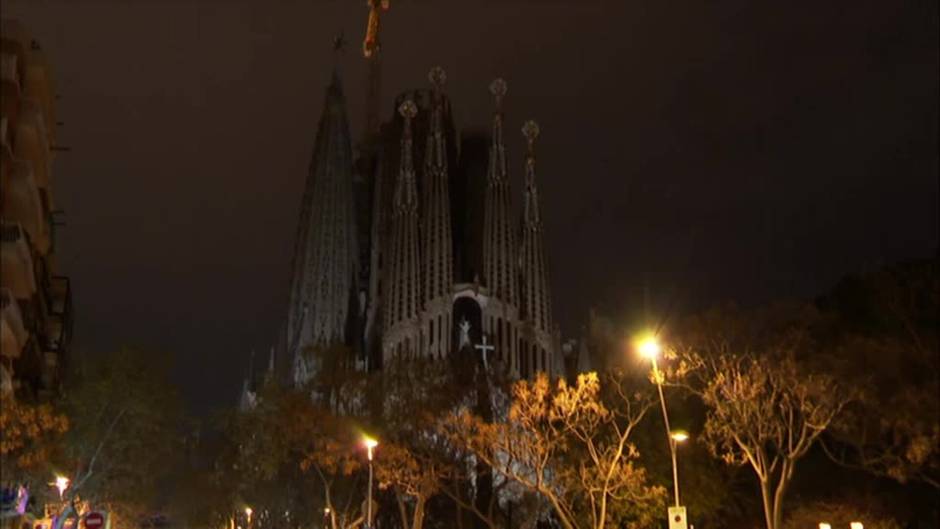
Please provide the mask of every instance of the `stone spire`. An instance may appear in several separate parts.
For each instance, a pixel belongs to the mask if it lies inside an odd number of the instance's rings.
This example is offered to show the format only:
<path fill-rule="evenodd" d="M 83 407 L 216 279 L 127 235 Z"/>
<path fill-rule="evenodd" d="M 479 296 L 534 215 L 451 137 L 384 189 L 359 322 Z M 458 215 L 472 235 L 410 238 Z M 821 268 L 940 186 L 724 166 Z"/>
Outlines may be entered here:
<path fill-rule="evenodd" d="M 413 158 L 412 120 L 417 114 L 417 105 L 410 99 L 400 104 L 399 111 L 403 118 L 403 132 L 401 142 L 401 156 L 399 172 L 394 193 L 391 221 L 392 225 L 385 316 L 386 330 L 383 342 L 383 354 L 386 358 L 396 354 L 416 354 L 417 343 L 414 328 L 421 305 L 420 292 L 421 288 L 417 188 Z"/>
<path fill-rule="evenodd" d="M 422 328 L 423 344 L 427 343 L 427 355 L 440 359 L 450 352 L 452 294 L 454 271 L 448 157 L 444 127 L 445 98 L 441 90 L 446 81 L 446 73 L 441 67 L 434 67 L 428 75 L 433 88 L 432 94 L 430 123 L 425 152 L 424 177 L 425 186 L 424 207 L 424 230 L 423 236 L 424 248 L 424 299 L 426 312 Z"/>
<path fill-rule="evenodd" d="M 518 299 L 515 259 L 515 234 L 512 224 L 511 200 L 503 135 L 503 123 L 502 102 L 507 90 L 506 82 L 500 78 L 491 82 L 490 89 L 495 98 L 496 107 L 493 117 L 492 142 L 490 148 L 488 174 L 484 206 L 484 236 L 483 245 L 484 267 L 484 279 L 491 295 L 498 297 L 510 305 L 515 305 Z"/>
<path fill-rule="evenodd" d="M 525 163 L 525 181 L 522 253 L 521 259 L 522 269 L 522 317 L 531 323 L 536 331 L 547 333 L 552 332 L 551 303 L 548 285 L 548 274 L 543 242 L 543 232 L 539 206 L 539 200 L 535 174 L 536 160 L 534 149 L 535 141 L 539 134 L 540 130 L 536 122 L 530 120 L 524 124 L 522 131 L 527 141 L 527 153 Z"/>
<path fill-rule="evenodd" d="M 443 69 L 436 67 L 429 73 L 429 78 L 434 88 L 430 124 L 425 153 L 425 178 L 427 192 L 424 204 L 425 215 L 424 220 L 425 229 L 424 238 L 426 246 L 424 258 L 425 287 L 424 292 L 425 301 L 430 301 L 450 294 L 453 281 L 453 258 L 449 180 L 446 144 L 443 128 L 444 98 L 441 89 L 447 78 Z"/>
<path fill-rule="evenodd" d="M 299 383 L 305 382 L 316 370 L 315 361 L 312 365 L 299 355 L 307 346 L 323 346 L 346 341 L 350 302 L 355 291 L 358 252 L 354 211 L 352 149 L 344 96 L 338 71 L 334 69 L 332 80 L 326 95 L 304 191 L 295 245 L 289 305 L 287 340 L 289 354 L 294 356 L 295 379 Z M 297 380 L 298 373 L 303 373 L 303 380 Z"/>

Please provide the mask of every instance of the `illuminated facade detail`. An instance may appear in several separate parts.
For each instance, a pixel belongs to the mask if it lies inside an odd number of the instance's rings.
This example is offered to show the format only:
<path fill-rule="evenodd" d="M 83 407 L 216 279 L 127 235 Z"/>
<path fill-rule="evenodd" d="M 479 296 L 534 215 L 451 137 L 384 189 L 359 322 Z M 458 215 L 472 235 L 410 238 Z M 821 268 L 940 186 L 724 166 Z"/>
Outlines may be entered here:
<path fill-rule="evenodd" d="M 17 21 L 3 20 L 0 44 L 0 73 L 2 77 L 2 102 L 0 116 L 0 210 L 0 242 L 2 246 L 2 273 L 0 277 L 0 298 L 2 338 L 0 349 L 0 392 L 42 397 L 53 394 L 58 390 L 62 366 L 71 340 L 72 320 L 70 281 L 56 272 L 56 209 L 52 187 L 52 170 L 55 151 L 62 149 L 56 144 L 55 85 L 50 68 L 41 48 Z"/>
<path fill-rule="evenodd" d="M 340 97 L 328 100 L 317 141 L 334 149 L 333 155 L 316 155 L 312 174 L 333 176 L 337 182 L 355 182 L 353 194 L 346 185 L 327 187 L 307 185 L 299 240 L 313 245 L 313 230 L 329 228 L 331 251 L 298 250 L 298 255 L 320 255 L 303 266 L 295 262 L 287 343 L 318 346 L 342 343 L 355 359 L 347 364 L 374 371 L 395 357 L 442 359 L 454 354 L 480 355 L 477 347 L 486 339 L 488 367 L 526 378 L 541 370 L 560 375 L 563 368 L 553 320 L 535 173 L 534 142 L 538 132 L 535 123 L 526 124 L 528 147 L 521 239 L 518 218 L 513 212 L 503 113 L 507 84 L 499 78 L 489 86 L 495 105 L 488 133 L 457 133 L 451 102 L 444 88 L 448 77 L 439 66 L 429 71 L 430 88 L 406 91 L 395 98 L 395 113 L 373 133 L 367 131 L 356 161 L 347 151 L 350 140 Z M 295 346 L 290 353 L 294 383 L 303 384 L 315 373 L 317 362 L 298 353 L 304 348 Z M 330 296 L 303 295 L 303 284 L 331 285 Z M 303 340 L 291 342 L 293 335 L 303 336 Z M 325 125 L 332 115 L 338 120 Z"/>

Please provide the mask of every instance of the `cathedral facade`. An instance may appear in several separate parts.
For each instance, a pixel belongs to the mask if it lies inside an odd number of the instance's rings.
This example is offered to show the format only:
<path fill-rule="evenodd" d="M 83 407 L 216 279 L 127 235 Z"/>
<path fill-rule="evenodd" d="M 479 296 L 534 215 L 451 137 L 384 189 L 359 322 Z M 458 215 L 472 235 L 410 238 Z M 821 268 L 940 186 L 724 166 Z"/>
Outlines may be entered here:
<path fill-rule="evenodd" d="M 484 362 L 517 377 L 528 377 L 538 371 L 559 374 L 564 370 L 558 336 L 554 326 L 537 180 L 536 143 L 540 127 L 527 121 L 520 136 L 504 134 L 504 108 L 508 85 L 499 78 L 488 87 L 495 104 L 487 133 L 458 132 L 447 91 L 445 71 L 435 67 L 429 74 L 430 87 L 402 93 L 396 98 L 392 117 L 365 135 L 354 153 L 340 76 L 335 72 L 327 91 L 303 197 L 294 251 L 288 313 L 281 348 L 291 360 L 291 376 L 296 384 L 304 384 L 318 370 L 321 352 L 342 344 L 359 369 L 375 370 L 394 357 L 441 359 L 453 354 L 482 354 Z M 524 174 L 521 218 L 514 213 L 510 174 L 518 170 Z M 517 168 L 508 162 L 507 145 L 515 143 L 525 155 Z"/>

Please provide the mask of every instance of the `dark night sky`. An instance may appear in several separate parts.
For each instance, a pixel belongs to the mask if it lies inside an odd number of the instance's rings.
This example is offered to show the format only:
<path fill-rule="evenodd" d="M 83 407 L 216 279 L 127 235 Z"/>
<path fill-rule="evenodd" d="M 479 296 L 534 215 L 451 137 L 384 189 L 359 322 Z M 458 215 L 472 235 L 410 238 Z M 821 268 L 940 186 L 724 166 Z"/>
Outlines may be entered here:
<path fill-rule="evenodd" d="M 686 311 L 726 298 L 752 304 L 783 296 L 811 296 L 829 288 L 845 273 L 936 253 L 938 236 L 938 13 L 933 0 L 775 1 L 471 1 L 394 0 L 384 23 L 384 113 L 399 89 L 425 85 L 430 66 L 446 68 L 460 125 L 486 127 L 492 105 L 486 86 L 500 74 L 508 80 L 507 110 L 518 200 L 522 141 L 517 132 L 525 118 L 536 118 L 542 126 L 539 167 L 557 315 L 570 336 L 593 304 L 615 311 L 639 304 L 642 283 L 649 283 L 656 307 L 667 299 Z M 331 39 L 343 28 L 351 44 L 343 65 L 353 131 L 362 130 L 365 72 L 358 50 L 366 15 L 365 1 L 75 1 L 5 0 L 2 14 L 24 22 L 49 54 L 59 83 L 60 142 L 73 150 L 58 157 L 54 171 L 56 197 L 68 220 L 60 238 L 62 269 L 74 279 L 77 353 L 134 345 L 170 353 L 180 362 L 179 383 L 197 410 L 234 403 L 250 350 L 266 351 L 284 314 L 290 257 L 299 203 L 331 63 Z"/>

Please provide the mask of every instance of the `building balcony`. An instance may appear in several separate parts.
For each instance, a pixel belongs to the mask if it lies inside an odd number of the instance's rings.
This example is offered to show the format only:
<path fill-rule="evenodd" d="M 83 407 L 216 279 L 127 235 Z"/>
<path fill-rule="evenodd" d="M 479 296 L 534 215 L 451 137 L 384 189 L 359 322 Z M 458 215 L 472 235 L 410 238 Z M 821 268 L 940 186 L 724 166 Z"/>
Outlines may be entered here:
<path fill-rule="evenodd" d="M 30 53 L 30 59 L 24 70 L 21 82 L 24 100 L 32 101 L 39 106 L 40 113 L 44 120 L 46 130 L 49 134 L 50 142 L 55 132 L 55 109 L 54 105 L 55 91 L 55 85 L 50 73 L 50 69 L 42 50 L 34 47 Z"/>
<path fill-rule="evenodd" d="M 25 326 L 22 314 L 18 303 L 9 289 L 3 287 L 0 291 L 0 356 L 11 359 L 19 357 L 28 340 L 29 336 Z"/>
<path fill-rule="evenodd" d="M 46 334 L 47 350 L 62 354 L 71 340 L 73 323 L 72 302 L 70 283 L 69 278 L 64 276 L 53 276 L 49 282 L 48 291 L 48 312 L 46 320 Z"/>
<path fill-rule="evenodd" d="M 43 194 L 36 180 L 30 163 L 18 159 L 4 169 L 6 183 L 0 207 L 4 221 L 17 223 L 25 229 L 38 252 L 43 255 L 47 252 L 51 243 L 50 230 L 48 215 L 42 198 Z"/>
<path fill-rule="evenodd" d="M 33 297 L 37 289 L 37 284 L 33 260 L 27 232 L 17 223 L 0 222 L 0 254 L 3 273 L 0 277 L 0 286 L 8 288 L 16 300 L 25 300 Z"/>
<path fill-rule="evenodd" d="M 49 169 L 51 164 L 52 154 L 50 147 L 50 138 L 43 113 L 39 104 L 32 100 L 24 100 L 20 109 L 19 117 L 16 123 L 15 140 L 12 146 L 14 155 L 17 159 L 26 160 L 31 163 L 37 184 L 42 188 L 49 188 Z"/>
<path fill-rule="evenodd" d="M 19 57 L 15 54 L 4 51 L 0 56 L 0 78 L 5 83 L 9 83 L 13 85 L 19 90 L 22 84 L 19 73 Z"/>

